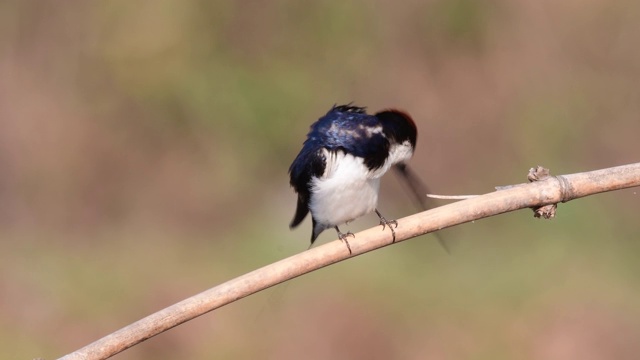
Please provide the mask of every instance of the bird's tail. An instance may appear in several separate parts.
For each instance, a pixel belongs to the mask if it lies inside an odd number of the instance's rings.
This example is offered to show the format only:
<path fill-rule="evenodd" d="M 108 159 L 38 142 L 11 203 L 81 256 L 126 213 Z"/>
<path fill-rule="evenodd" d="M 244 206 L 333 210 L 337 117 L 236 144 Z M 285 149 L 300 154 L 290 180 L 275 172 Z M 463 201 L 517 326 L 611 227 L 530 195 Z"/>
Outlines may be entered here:
<path fill-rule="evenodd" d="M 395 171 L 400 175 L 404 182 L 411 192 L 416 203 L 423 210 L 427 210 L 434 206 L 429 206 L 427 197 L 428 189 L 417 175 L 404 163 L 399 163 L 394 166 Z M 437 239 L 439 243 L 444 249 L 446 252 L 450 254 L 450 250 L 446 243 L 438 233 L 434 232 L 433 234 Z"/>

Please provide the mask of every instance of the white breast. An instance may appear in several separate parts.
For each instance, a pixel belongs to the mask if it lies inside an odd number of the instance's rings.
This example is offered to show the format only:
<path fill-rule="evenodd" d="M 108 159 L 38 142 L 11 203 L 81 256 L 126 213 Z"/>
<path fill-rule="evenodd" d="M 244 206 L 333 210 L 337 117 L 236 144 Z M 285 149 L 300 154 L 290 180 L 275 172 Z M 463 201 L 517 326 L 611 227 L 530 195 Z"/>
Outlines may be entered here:
<path fill-rule="evenodd" d="M 310 210 L 315 220 L 326 227 L 330 227 L 348 222 L 374 211 L 377 205 L 380 180 L 383 172 L 379 171 L 372 173 L 364 164 L 362 159 L 342 152 L 332 153 L 325 151 L 326 167 L 323 176 L 312 180 L 313 189 L 310 201 Z"/>

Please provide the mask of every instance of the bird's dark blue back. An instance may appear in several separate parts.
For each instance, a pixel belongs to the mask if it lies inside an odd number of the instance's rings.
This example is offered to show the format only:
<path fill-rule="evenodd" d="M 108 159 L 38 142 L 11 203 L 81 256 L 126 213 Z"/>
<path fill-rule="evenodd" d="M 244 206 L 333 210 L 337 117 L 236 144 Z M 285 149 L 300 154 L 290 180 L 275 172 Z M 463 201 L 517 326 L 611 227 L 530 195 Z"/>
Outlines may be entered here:
<path fill-rule="evenodd" d="M 383 166 L 389 147 L 389 142 L 382 133 L 381 122 L 376 116 L 367 114 L 364 108 L 345 105 L 333 107 L 328 113 L 313 124 L 301 151 L 291 166 L 290 171 L 293 179 L 298 177 L 310 163 L 314 163 L 313 157 L 317 157 L 322 148 L 332 151 L 343 151 L 348 154 L 363 158 L 365 163 L 371 170 Z M 318 177 L 325 170 L 323 165 L 320 174 L 315 173 Z"/>
<path fill-rule="evenodd" d="M 310 192 L 310 181 L 312 176 L 319 177 L 324 173 L 326 162 L 322 149 L 326 149 L 331 152 L 341 151 L 363 159 L 365 165 L 372 170 L 382 166 L 388 153 L 389 142 L 382 132 L 382 123 L 376 116 L 367 114 L 364 108 L 347 105 L 335 106 L 324 116 L 313 124 L 301 151 L 293 162 L 289 170 L 291 184 L 299 195 L 297 211 L 291 226 L 295 226 L 306 216 Z"/>

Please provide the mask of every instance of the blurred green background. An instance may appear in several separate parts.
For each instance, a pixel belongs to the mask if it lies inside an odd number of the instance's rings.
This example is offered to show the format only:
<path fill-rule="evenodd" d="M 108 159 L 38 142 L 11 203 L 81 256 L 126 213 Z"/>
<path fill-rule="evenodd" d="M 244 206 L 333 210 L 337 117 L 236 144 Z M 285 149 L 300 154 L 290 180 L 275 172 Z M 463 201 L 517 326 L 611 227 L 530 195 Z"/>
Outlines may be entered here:
<path fill-rule="evenodd" d="M 411 165 L 437 194 L 489 193 L 494 186 L 524 182 L 528 168 L 541 164 L 557 175 L 638 162 L 640 123 L 640 2 L 628 0 L 558 1 L 475 1 L 471 0 L 391 1 L 115 1 L 2 1 L 0 7 L 0 359 L 57 358 L 164 307 L 231 278 L 306 249 L 310 232 L 309 219 L 293 232 L 288 229 L 296 201 L 286 173 L 311 124 L 335 103 L 355 102 L 376 111 L 390 106 L 412 113 L 419 127 L 419 145 Z M 640 238 L 638 195 L 631 189 L 560 204 L 558 217 L 551 221 L 534 220 L 530 211 L 521 211 L 441 231 L 453 252 L 448 256 L 431 236 L 424 236 L 326 268 L 215 311 L 119 354 L 116 359 L 569 359 L 636 358 L 640 350 Z M 379 209 L 395 219 L 417 211 L 393 174 L 384 180 Z M 353 232 L 378 224 L 372 214 L 348 226 Z M 336 238 L 327 230 L 320 243 Z"/>

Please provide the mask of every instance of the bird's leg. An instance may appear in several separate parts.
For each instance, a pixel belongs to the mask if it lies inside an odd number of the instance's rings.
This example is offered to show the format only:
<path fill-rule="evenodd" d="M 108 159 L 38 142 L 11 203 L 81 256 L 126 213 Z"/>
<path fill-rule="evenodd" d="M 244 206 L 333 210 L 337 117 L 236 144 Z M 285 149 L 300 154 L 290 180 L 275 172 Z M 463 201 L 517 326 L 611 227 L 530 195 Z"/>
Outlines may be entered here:
<path fill-rule="evenodd" d="M 382 215 L 376 208 L 375 211 L 376 213 L 380 219 L 380 225 L 382 225 L 384 230 L 386 226 L 388 226 L 392 233 L 393 241 L 391 241 L 395 243 L 396 239 L 395 231 L 392 225 L 393 225 L 397 228 L 398 224 L 396 220 L 388 220 L 384 217 Z"/>
<path fill-rule="evenodd" d="M 350 232 L 344 233 L 340 232 L 338 226 L 335 226 L 335 228 L 338 234 L 339 239 L 345 243 L 347 247 L 350 254 L 352 254 L 352 251 L 349 244 L 347 240 L 347 237 L 352 236 L 350 237 L 355 237 L 355 235 L 354 234 Z"/>

